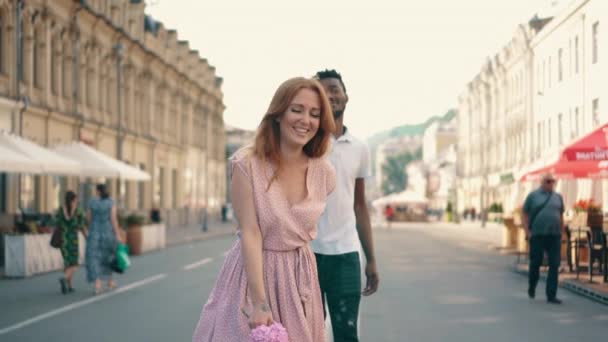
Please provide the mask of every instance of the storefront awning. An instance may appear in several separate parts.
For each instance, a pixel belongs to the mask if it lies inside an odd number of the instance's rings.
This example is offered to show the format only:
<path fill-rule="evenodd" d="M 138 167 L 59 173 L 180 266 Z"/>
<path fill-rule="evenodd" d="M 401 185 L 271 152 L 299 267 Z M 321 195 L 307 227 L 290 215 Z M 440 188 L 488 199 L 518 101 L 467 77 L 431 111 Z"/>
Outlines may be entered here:
<path fill-rule="evenodd" d="M 0 146 L 1 146 L 23 156 L 39 165 L 40 170 L 22 171 L 27 172 L 62 175 L 76 175 L 80 174 L 80 164 L 62 156 L 50 150 L 24 138 L 4 131 L 0 131 Z"/>
<path fill-rule="evenodd" d="M 563 150 L 562 157 L 569 161 L 604 161 L 608 160 L 608 123 L 607 123 L 586 136 L 578 140 Z"/>
<path fill-rule="evenodd" d="M 546 167 L 535 170 L 524 175 L 521 180 L 524 181 L 533 181 L 540 180 L 545 174 L 550 173 L 556 178 L 561 179 L 571 179 L 588 178 L 593 179 L 608 178 L 608 161 L 569 161 L 563 158 L 559 161 Z"/>
<path fill-rule="evenodd" d="M 0 172 L 21 173 L 28 173 L 37 174 L 42 172 L 41 164 L 19 153 L 7 148 L 0 145 Z"/>
<path fill-rule="evenodd" d="M 123 162 L 113 158 L 81 142 L 73 142 L 73 143 L 56 147 L 55 151 L 59 154 L 78 162 L 81 169 L 81 176 L 88 177 L 95 177 L 118 178 L 125 180 L 146 181 L 151 179 L 149 174 L 135 167 L 129 165 Z"/>

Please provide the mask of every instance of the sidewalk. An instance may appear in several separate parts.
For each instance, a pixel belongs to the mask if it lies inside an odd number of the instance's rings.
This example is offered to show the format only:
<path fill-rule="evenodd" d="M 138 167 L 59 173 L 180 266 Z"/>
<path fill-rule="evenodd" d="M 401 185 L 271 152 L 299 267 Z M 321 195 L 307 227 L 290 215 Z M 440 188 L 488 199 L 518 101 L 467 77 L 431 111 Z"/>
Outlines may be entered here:
<path fill-rule="evenodd" d="M 185 226 L 168 228 L 166 232 L 166 239 L 167 247 L 182 244 L 225 236 L 234 235 L 236 232 L 236 223 L 233 221 L 223 223 L 217 220 L 210 220 L 208 223 L 208 231 L 203 232 L 201 224 L 193 224 Z"/>
<path fill-rule="evenodd" d="M 608 305 L 608 283 L 598 282 L 590 283 L 586 278 L 587 276 L 585 272 L 581 273 L 579 279 L 576 279 L 576 272 L 559 272 L 559 285 L 560 287 L 606 305 Z M 516 264 L 513 269 L 515 273 L 528 276 L 528 264 Z M 546 281 L 547 272 L 541 268 L 541 279 Z M 603 277 L 600 275 L 595 275 L 593 279 L 599 279 Z"/>

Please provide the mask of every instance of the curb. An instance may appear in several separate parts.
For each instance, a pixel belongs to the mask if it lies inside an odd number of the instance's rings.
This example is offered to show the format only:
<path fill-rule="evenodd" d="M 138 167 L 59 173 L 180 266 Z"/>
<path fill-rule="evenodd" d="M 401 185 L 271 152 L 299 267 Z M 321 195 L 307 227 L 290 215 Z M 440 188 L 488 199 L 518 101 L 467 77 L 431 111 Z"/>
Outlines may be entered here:
<path fill-rule="evenodd" d="M 604 294 L 597 291 L 584 286 L 582 286 L 569 280 L 563 280 L 559 282 L 559 287 L 601 304 L 608 305 L 608 294 Z M 528 276 L 528 271 L 520 269 L 516 265 L 510 268 L 514 273 L 519 274 L 524 276 Z M 541 273 L 539 278 L 546 282 L 546 275 L 547 274 Z"/>

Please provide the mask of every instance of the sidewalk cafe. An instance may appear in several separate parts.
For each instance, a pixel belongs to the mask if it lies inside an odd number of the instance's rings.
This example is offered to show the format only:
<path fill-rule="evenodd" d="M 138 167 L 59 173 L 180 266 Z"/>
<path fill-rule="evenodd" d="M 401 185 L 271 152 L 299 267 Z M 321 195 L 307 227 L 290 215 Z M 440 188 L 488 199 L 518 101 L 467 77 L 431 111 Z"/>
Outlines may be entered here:
<path fill-rule="evenodd" d="M 604 283 L 608 283 L 608 219 L 605 215 L 601 201 L 604 195 L 600 186 L 592 186 L 590 199 L 577 199 L 571 207 L 567 207 L 565 219 L 566 227 L 566 234 L 562 252 L 562 256 L 566 259 L 570 273 L 575 271 L 577 280 L 583 270 L 587 275 L 588 281 L 592 282 L 599 277 Z M 562 150 L 559 156 L 559 160 L 554 163 L 527 173 L 521 177 L 521 182 L 537 181 L 541 179 L 544 174 L 551 173 L 555 178 L 564 182 L 570 182 L 578 180 L 597 180 L 608 179 L 608 124 L 606 124 Z M 568 196 L 573 197 L 565 186 L 564 199 Z M 527 245 L 519 251 L 525 253 L 527 249 Z M 568 202 L 573 202 L 571 197 Z"/>
<path fill-rule="evenodd" d="M 0 208 L 5 212 L 0 219 L 0 265 L 5 267 L 5 276 L 25 276 L 54 269 L 61 268 L 61 257 L 59 252 L 49 247 L 51 228 L 51 215 L 55 208 L 39 208 L 27 205 L 29 201 L 34 201 L 38 196 L 56 197 L 56 203 L 61 203 L 61 198 L 70 185 L 79 195 L 81 205 L 85 205 L 92 192 L 92 182 L 106 182 L 111 179 L 123 181 L 149 181 L 151 178 L 149 174 L 135 167 L 108 156 L 81 142 L 75 142 L 50 149 L 39 145 L 34 142 L 8 132 L 0 131 L 0 194 L 3 198 L 2 204 L 11 199 L 16 205 L 7 213 L 6 207 Z M 58 179 L 61 186 L 53 188 L 53 192 L 41 190 L 40 184 L 46 182 L 56 182 Z M 17 181 L 10 186 L 17 187 L 17 191 L 9 191 L 8 176 Z M 17 195 L 17 199 L 7 198 L 10 194 Z"/>

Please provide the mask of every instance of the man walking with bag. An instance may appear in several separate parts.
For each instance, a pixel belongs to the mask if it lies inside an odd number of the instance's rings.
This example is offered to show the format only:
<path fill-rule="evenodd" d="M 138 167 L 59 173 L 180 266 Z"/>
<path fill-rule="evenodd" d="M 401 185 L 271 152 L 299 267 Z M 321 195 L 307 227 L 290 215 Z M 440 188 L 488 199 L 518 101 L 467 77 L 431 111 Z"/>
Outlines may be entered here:
<path fill-rule="evenodd" d="M 562 304 L 561 300 L 557 299 L 558 275 L 561 259 L 561 236 L 564 225 L 563 215 L 564 207 L 562 196 L 554 191 L 556 181 L 552 174 L 547 174 L 543 176 L 541 185 L 538 189 L 531 192 L 526 198 L 523 209 L 523 224 L 529 238 L 530 253 L 528 294 L 531 299 L 535 298 L 536 287 L 539 279 L 540 268 L 545 252 L 547 253 L 549 266 L 546 289 L 547 302 L 553 304 Z"/>

